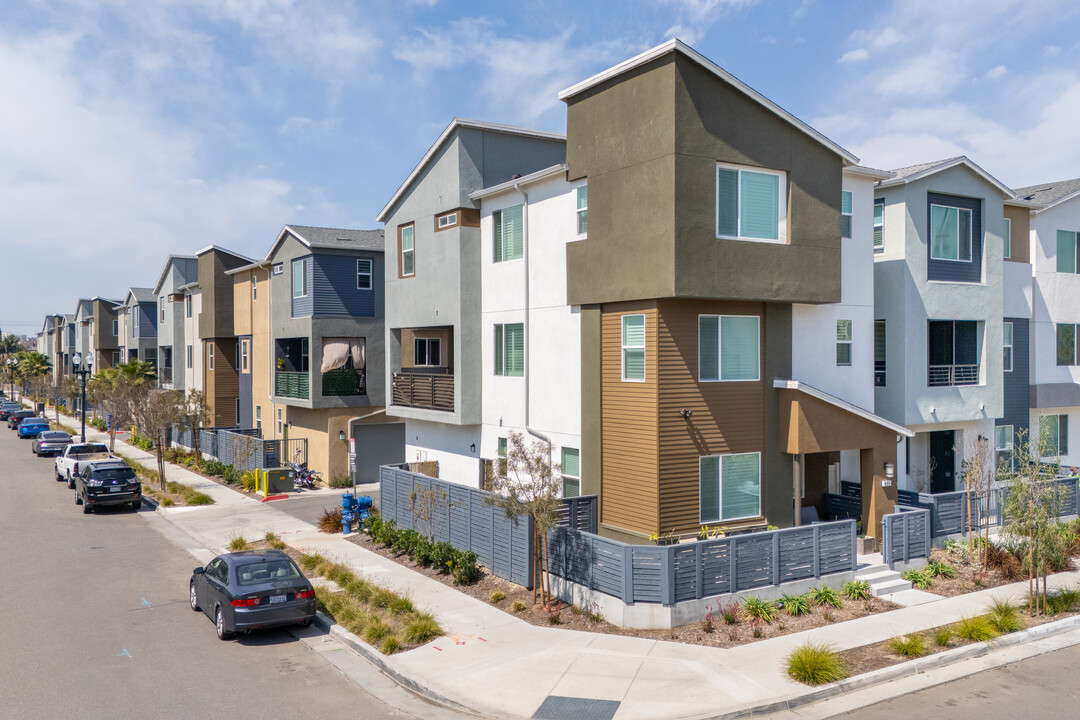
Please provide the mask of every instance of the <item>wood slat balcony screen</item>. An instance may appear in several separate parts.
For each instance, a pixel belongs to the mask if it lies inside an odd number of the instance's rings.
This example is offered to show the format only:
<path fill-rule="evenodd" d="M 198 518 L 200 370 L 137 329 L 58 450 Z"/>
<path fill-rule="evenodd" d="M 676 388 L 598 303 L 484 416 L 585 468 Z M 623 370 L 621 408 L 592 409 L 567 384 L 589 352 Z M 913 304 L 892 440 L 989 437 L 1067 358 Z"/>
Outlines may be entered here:
<path fill-rule="evenodd" d="M 454 412 L 454 385 L 455 377 L 451 375 L 436 375 L 413 373 L 394 373 L 392 380 L 392 405 L 450 412 Z"/>

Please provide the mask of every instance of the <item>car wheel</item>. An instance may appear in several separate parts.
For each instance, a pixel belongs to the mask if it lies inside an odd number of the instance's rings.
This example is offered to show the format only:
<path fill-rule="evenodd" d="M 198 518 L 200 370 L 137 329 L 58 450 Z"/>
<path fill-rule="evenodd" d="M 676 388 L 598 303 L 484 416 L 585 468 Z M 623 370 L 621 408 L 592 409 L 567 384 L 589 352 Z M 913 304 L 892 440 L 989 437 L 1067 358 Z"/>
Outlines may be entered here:
<path fill-rule="evenodd" d="M 69 489 L 75 489 L 75 482 L 73 478 L 69 474 L 67 477 L 67 482 Z"/>
<path fill-rule="evenodd" d="M 80 501 L 80 504 L 82 504 L 82 510 L 84 514 L 90 514 L 92 510 L 92 506 L 84 501 Z"/>
<path fill-rule="evenodd" d="M 137 501 L 133 501 L 131 504 L 131 508 L 133 512 L 138 512 L 141 508 L 141 500 Z"/>
<path fill-rule="evenodd" d="M 75 495 L 75 504 L 77 505 L 81 505 L 83 504 L 82 499 L 76 490 Z"/>
<path fill-rule="evenodd" d="M 302 627 L 309 627 L 313 624 L 314 620 L 314 618 L 307 618 L 305 619 L 299 623 Z"/>
<path fill-rule="evenodd" d="M 200 607 L 198 605 L 196 587 L 195 589 L 194 581 L 189 582 L 189 600 L 190 606 L 193 611 L 200 611 Z"/>
<path fill-rule="evenodd" d="M 225 630 L 223 613 L 220 607 L 216 611 L 216 622 L 215 620 L 217 637 L 221 640 L 228 640 L 233 636 L 233 632 Z"/>

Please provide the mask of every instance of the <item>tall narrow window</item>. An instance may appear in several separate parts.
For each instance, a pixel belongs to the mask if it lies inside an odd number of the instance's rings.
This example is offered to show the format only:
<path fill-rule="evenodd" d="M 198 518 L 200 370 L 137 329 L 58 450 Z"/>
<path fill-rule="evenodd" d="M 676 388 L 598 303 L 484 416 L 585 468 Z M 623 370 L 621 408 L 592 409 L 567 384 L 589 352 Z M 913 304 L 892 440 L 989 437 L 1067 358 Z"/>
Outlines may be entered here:
<path fill-rule="evenodd" d="M 563 497 L 567 498 L 580 496 L 580 467 L 579 450 L 573 448 L 563 447 L 561 453 L 561 462 L 563 485 Z"/>
<path fill-rule="evenodd" d="M 623 315 L 621 319 L 622 365 L 622 381 L 645 381 L 645 314 L 636 314 L 634 315 Z"/>
<path fill-rule="evenodd" d="M 754 170 L 733 166 L 717 165 L 717 192 L 716 237 L 739 239 L 778 242 L 786 242 L 786 184 L 784 175 L 778 172 Z"/>
<path fill-rule="evenodd" d="M 493 262 L 502 262 L 523 258 L 523 205 L 516 205 L 493 213 L 494 238 L 493 249 Z"/>
<path fill-rule="evenodd" d="M 160 322 L 165 320 L 165 297 L 159 297 Z"/>
<path fill-rule="evenodd" d="M 192 318 L 192 295 L 185 295 L 185 318 Z"/>
<path fill-rule="evenodd" d="M 215 354 L 213 342 L 208 342 L 208 369 L 213 371 L 214 367 L 214 354 Z"/>
<path fill-rule="evenodd" d="M 242 339 L 240 345 L 240 362 L 241 372 L 245 373 L 249 372 L 249 340 L 245 339 Z"/>
<path fill-rule="evenodd" d="M 120 364 L 120 351 L 113 351 L 112 355 L 111 364 L 113 368 Z"/>
<path fill-rule="evenodd" d="M 850 366 L 852 363 L 852 321 L 849 319 L 838 319 L 836 322 L 836 364 L 839 366 Z"/>
<path fill-rule="evenodd" d="M 841 205 L 841 237 L 846 239 L 852 237 L 852 193 L 849 191 L 843 191 Z"/>
<path fill-rule="evenodd" d="M 1078 273 L 1077 262 L 1078 255 L 1077 251 L 1078 233 L 1070 231 L 1058 230 L 1056 235 L 1057 239 L 1057 257 L 1056 266 L 1057 272 L 1070 273 Z"/>
<path fill-rule="evenodd" d="M 588 194 L 588 186 L 584 185 L 577 188 L 576 193 L 576 205 L 577 235 L 587 235 Z"/>
<path fill-rule="evenodd" d="M 496 471 L 499 477 L 506 477 L 508 470 L 508 451 L 506 438 L 498 437 Z"/>
<path fill-rule="evenodd" d="M 262 417 L 261 406 L 257 405 L 255 407 L 255 428 L 261 431 L 262 427 Z"/>
<path fill-rule="evenodd" d="M 254 271 L 252 271 L 251 276 L 251 286 L 252 300 L 257 302 L 257 279 Z"/>
<path fill-rule="evenodd" d="M 1008 218 L 1003 218 L 1003 258 L 1008 260 L 1011 256 L 1011 220 Z"/>
<path fill-rule="evenodd" d="M 373 286 L 373 261 L 370 259 L 357 259 L 357 289 L 371 290 Z"/>
<path fill-rule="evenodd" d="M 1003 322 L 1003 371 L 1008 372 L 1012 371 L 1013 367 L 1013 322 Z"/>
<path fill-rule="evenodd" d="M 117 336 L 119 335 L 118 330 L 118 320 L 113 320 L 112 323 L 112 334 L 113 336 Z"/>
<path fill-rule="evenodd" d="M 282 408 L 276 408 L 276 430 L 279 437 L 283 435 L 283 425 Z"/>
<path fill-rule="evenodd" d="M 734 520 L 760 516 L 760 452 L 740 454 L 700 457 L 699 462 L 699 520 L 703 523 Z"/>
<path fill-rule="evenodd" d="M 186 345 L 186 369 L 193 369 L 193 345 Z"/>
<path fill-rule="evenodd" d="M 875 320 L 874 331 L 874 360 L 875 382 L 876 387 L 886 387 L 886 360 L 887 356 L 886 333 L 886 320 Z"/>
<path fill-rule="evenodd" d="M 972 211 L 968 209 L 935 205 L 931 205 L 931 259 L 971 262 L 972 238 Z"/>
<path fill-rule="evenodd" d="M 136 305 L 130 309 L 130 315 L 132 319 L 132 327 L 134 335 L 138 335 L 139 321 L 139 317 L 138 306 Z"/>
<path fill-rule="evenodd" d="M 410 277 L 415 275 L 415 259 L 414 238 L 415 226 L 410 224 L 399 228 L 399 277 Z"/>
<path fill-rule="evenodd" d="M 308 258 L 301 259 L 292 261 L 292 296 L 295 298 L 307 296 L 308 292 L 307 283 L 307 274 Z"/>
<path fill-rule="evenodd" d="M 1039 441 L 1040 449 L 1045 453 L 1044 457 L 1068 455 L 1068 414 L 1060 415 L 1044 415 L 1039 418 L 1039 428 L 1040 436 Z"/>
<path fill-rule="evenodd" d="M 1072 324 L 1056 324 L 1056 339 L 1057 343 L 1056 362 L 1057 366 L 1069 366 L 1076 365 L 1076 325 Z"/>
<path fill-rule="evenodd" d="M 524 327 L 522 323 L 513 324 L 495 324 L 494 329 L 494 344 L 495 356 L 494 360 L 495 374 L 501 376 L 521 377 L 524 373 Z"/>

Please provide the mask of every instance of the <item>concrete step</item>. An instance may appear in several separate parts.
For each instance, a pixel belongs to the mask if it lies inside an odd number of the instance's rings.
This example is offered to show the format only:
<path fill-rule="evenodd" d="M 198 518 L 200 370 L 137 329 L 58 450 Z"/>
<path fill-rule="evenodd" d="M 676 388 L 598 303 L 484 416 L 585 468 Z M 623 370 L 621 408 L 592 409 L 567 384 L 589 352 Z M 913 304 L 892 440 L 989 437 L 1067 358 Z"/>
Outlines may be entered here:
<path fill-rule="evenodd" d="M 878 597 L 911 590 L 913 586 L 908 580 L 899 579 L 872 584 L 870 590 L 872 596 Z"/>
<path fill-rule="evenodd" d="M 873 572 L 861 575 L 857 575 L 858 579 L 866 581 L 872 586 L 879 583 L 900 579 L 901 573 L 885 567 L 877 569 Z"/>

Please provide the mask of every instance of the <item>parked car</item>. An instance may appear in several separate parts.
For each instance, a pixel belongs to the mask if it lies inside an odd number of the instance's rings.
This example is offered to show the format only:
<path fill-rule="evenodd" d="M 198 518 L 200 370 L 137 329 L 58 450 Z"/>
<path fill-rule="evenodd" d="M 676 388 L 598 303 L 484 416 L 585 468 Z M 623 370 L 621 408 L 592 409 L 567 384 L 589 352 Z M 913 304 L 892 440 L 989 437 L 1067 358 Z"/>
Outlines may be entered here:
<path fill-rule="evenodd" d="M 66 481 L 70 489 L 75 489 L 75 477 L 78 473 L 80 462 L 110 459 L 117 459 L 112 456 L 105 444 L 101 443 L 79 443 L 67 446 L 55 460 L 54 467 L 57 481 Z"/>
<path fill-rule="evenodd" d="M 30 439 L 35 438 L 43 432 L 50 429 L 49 421 L 47 419 L 38 417 L 26 417 L 17 426 L 17 434 L 20 439 Z"/>
<path fill-rule="evenodd" d="M 193 611 L 201 610 L 214 621 L 219 639 L 228 639 L 238 632 L 296 624 L 307 626 L 314 622 L 316 611 L 315 594 L 312 585 L 289 556 L 280 550 L 257 550 L 222 554 L 213 559 L 207 566 L 194 569 L 189 585 L 189 602 Z"/>
<path fill-rule="evenodd" d="M 141 484 L 134 470 L 122 461 L 113 459 L 84 462 L 75 478 L 75 500 L 77 505 L 81 505 L 84 513 L 90 513 L 94 508 L 103 506 L 126 505 L 137 511 L 141 505 Z"/>
<path fill-rule="evenodd" d="M 10 414 L 7 420 L 7 422 L 9 429 L 16 429 L 21 421 L 26 418 L 32 417 L 36 417 L 35 411 L 31 410 L 18 410 Z"/>
<path fill-rule="evenodd" d="M 14 402 L 5 402 L 0 405 L 0 420 L 7 421 L 11 413 L 23 409 L 21 404 Z"/>
<path fill-rule="evenodd" d="M 32 451 L 39 457 L 46 454 L 53 455 L 63 452 L 66 447 L 72 443 L 72 437 L 66 432 L 62 431 L 46 430 L 38 435 L 32 442 Z"/>

